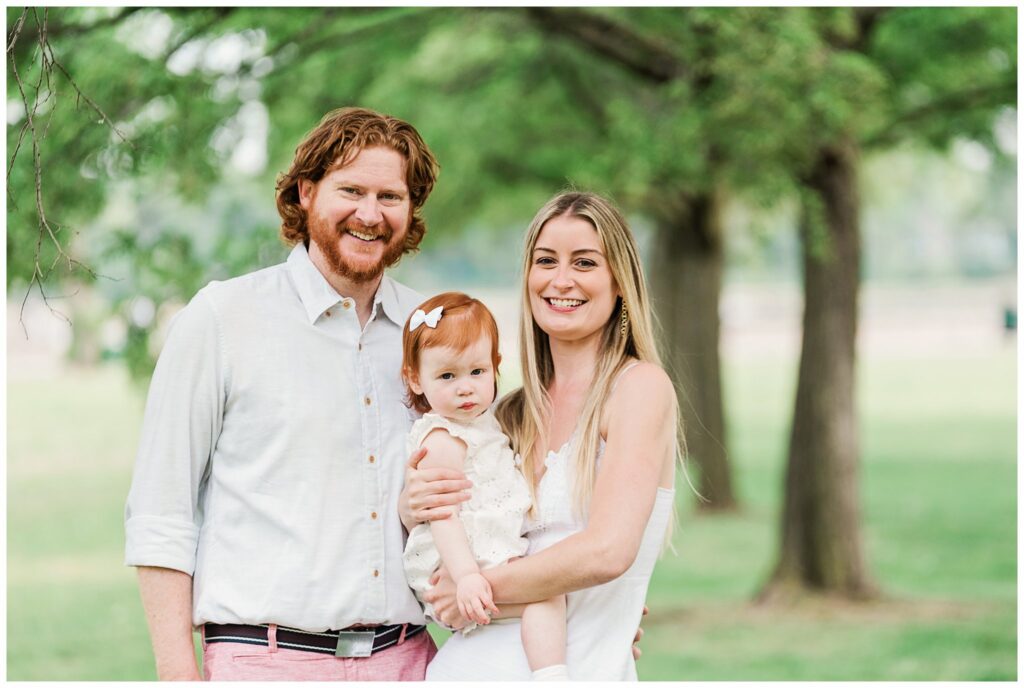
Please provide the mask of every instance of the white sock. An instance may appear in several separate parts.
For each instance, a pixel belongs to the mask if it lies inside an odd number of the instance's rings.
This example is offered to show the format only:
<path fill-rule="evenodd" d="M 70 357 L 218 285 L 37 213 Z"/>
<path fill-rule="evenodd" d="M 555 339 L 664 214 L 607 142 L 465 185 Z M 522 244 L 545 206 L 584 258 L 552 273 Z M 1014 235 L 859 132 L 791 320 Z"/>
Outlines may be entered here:
<path fill-rule="evenodd" d="M 532 672 L 531 680 L 536 681 L 569 681 L 570 679 L 567 671 L 567 667 L 564 663 L 541 668 Z"/>

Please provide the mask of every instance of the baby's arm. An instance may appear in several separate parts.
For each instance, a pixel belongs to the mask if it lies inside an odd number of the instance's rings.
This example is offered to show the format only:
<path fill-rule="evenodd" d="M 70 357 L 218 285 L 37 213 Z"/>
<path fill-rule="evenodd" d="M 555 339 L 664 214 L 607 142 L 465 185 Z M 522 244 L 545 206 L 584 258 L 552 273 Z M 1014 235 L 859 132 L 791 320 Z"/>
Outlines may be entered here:
<path fill-rule="evenodd" d="M 456 584 L 456 597 L 459 609 L 465 618 L 483 624 L 489 623 L 490 618 L 485 611 L 499 612 L 493 601 L 489 583 L 481 574 L 471 549 L 461 520 L 456 517 L 430 522 L 431 533 L 441 558 Z M 450 435 L 446 430 L 439 428 L 429 433 L 421 445 L 429 451 L 422 465 L 428 468 L 447 468 L 462 471 L 467 448 L 463 441 Z"/>
<path fill-rule="evenodd" d="M 522 611 L 521 636 L 530 669 L 534 671 L 553 666 L 566 664 L 566 595 L 559 595 L 550 599 L 525 605 Z"/>

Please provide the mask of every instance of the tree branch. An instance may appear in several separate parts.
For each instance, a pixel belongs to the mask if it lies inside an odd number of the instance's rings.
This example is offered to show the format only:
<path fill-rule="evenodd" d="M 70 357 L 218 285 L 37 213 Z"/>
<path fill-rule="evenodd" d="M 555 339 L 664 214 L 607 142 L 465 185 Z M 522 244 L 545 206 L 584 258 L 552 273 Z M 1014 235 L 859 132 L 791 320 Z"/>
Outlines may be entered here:
<path fill-rule="evenodd" d="M 90 24 L 64 24 L 50 25 L 48 34 L 62 38 L 86 34 L 96 30 L 117 25 L 130 16 L 141 10 L 150 8 L 143 6 L 126 8 L 122 11 L 115 15 L 98 20 Z"/>
<path fill-rule="evenodd" d="M 214 9 L 214 14 L 207 21 L 191 30 L 186 32 L 173 44 L 166 49 L 164 53 L 163 60 L 165 62 L 181 47 L 201 34 L 206 32 L 218 23 L 222 21 L 235 11 L 235 7 L 219 7 Z"/>
<path fill-rule="evenodd" d="M 954 111 L 960 111 L 995 106 L 1002 102 L 1015 102 L 1017 86 L 1016 80 L 995 84 L 985 85 L 947 94 L 924 105 L 900 114 L 881 130 L 862 142 L 863 147 L 875 147 L 893 145 L 900 137 L 900 130 L 909 125 L 926 120 L 931 117 Z"/>
<path fill-rule="evenodd" d="M 885 15 L 891 12 L 892 7 L 855 7 L 853 10 L 855 21 L 857 25 L 857 36 L 856 43 L 853 47 L 858 50 L 863 50 L 866 46 L 866 42 L 871 36 L 879 20 Z"/>
<path fill-rule="evenodd" d="M 15 80 L 27 120 L 21 129 L 8 165 L 8 195 L 10 196 L 10 175 L 26 133 L 31 136 L 35 208 L 37 219 L 37 233 L 32 273 L 21 306 L 20 321 L 27 338 L 28 334 L 24 321 L 24 309 L 33 287 L 38 288 L 45 304 L 53 314 L 70 323 L 68 317 L 54 308 L 50 302 L 55 297 L 47 293 L 44 285 L 49 276 L 60 262 L 65 262 L 69 271 L 80 267 L 95 278 L 97 274 L 91 268 L 70 256 L 65 250 L 58 236 L 63 227 L 47 217 L 43 195 L 43 170 L 41 145 L 49 130 L 56 102 L 45 117 L 45 123 L 39 122 L 40 108 L 52 98 L 56 101 L 57 96 L 51 80 L 53 69 L 59 70 L 74 88 L 79 98 L 84 98 L 101 116 L 106 123 L 125 141 L 123 136 L 97 105 L 80 90 L 68 72 L 55 58 L 50 42 L 48 27 L 48 9 L 44 9 L 41 20 L 37 9 L 31 10 L 37 29 L 39 76 L 34 86 L 35 92 L 30 101 L 24 82 L 18 69 L 16 45 L 21 35 L 29 9 L 25 9 L 9 38 L 7 53 L 11 74 Z M 52 245 L 55 251 L 54 258 L 47 268 L 42 267 L 42 253 L 44 241 Z"/>
<path fill-rule="evenodd" d="M 586 83 L 588 75 L 586 70 L 578 64 L 579 60 L 573 60 L 571 55 L 567 55 L 563 58 L 557 49 L 559 45 L 553 42 L 542 46 L 541 57 L 554 72 L 565 86 L 569 94 L 573 99 L 589 117 L 590 123 L 595 129 L 599 136 L 606 136 L 609 131 L 608 116 L 604 107 L 605 100 L 598 95 L 599 89 L 593 88 Z M 567 54 L 570 51 L 561 50 Z"/>
<path fill-rule="evenodd" d="M 826 31 L 824 36 L 827 43 L 836 49 L 864 52 L 880 19 L 894 8 L 888 7 L 853 7 L 852 11 L 855 28 L 852 35 L 839 34 L 834 32 Z"/>
<path fill-rule="evenodd" d="M 8 37 L 6 51 L 9 56 L 11 54 L 15 46 L 23 28 L 28 11 L 26 7 L 23 11 Z"/>
<path fill-rule="evenodd" d="M 691 76 L 686 67 L 674 53 L 664 46 L 636 33 L 627 27 L 603 16 L 584 10 L 573 8 L 528 7 L 525 12 L 545 32 L 570 38 L 589 50 L 624 67 L 642 78 L 659 84 Z"/>
<path fill-rule="evenodd" d="M 316 51 L 328 47 L 337 47 L 338 42 L 361 40 L 372 36 L 382 31 L 394 28 L 394 24 L 399 24 L 411 19 L 421 19 L 423 14 L 433 9 L 429 7 L 416 7 L 412 8 L 396 8 L 404 11 L 390 13 L 390 16 L 385 16 L 375 23 L 353 29 L 346 30 L 315 37 L 306 29 L 295 34 L 293 38 L 285 39 L 268 52 L 267 56 L 273 57 L 278 54 L 289 44 L 301 45 L 307 53 Z M 325 14 L 331 14 L 329 10 Z"/>
<path fill-rule="evenodd" d="M 99 114 L 101 118 L 117 135 L 123 142 L 134 148 L 134 143 L 127 138 L 114 124 L 99 106 L 81 90 L 64 66 L 52 56 L 52 50 L 47 47 L 50 52 L 50 62 L 62 72 L 65 77 L 75 90 L 79 97 L 84 100 Z"/>

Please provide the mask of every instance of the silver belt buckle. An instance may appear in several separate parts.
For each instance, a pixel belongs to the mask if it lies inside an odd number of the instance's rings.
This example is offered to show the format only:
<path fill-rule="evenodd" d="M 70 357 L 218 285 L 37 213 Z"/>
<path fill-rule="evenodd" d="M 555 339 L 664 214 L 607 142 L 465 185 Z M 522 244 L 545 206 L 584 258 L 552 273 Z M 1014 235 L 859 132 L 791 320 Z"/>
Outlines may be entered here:
<path fill-rule="evenodd" d="M 338 640 L 335 655 L 336 657 L 357 658 L 371 657 L 375 635 L 374 631 L 342 631 L 338 633 Z"/>

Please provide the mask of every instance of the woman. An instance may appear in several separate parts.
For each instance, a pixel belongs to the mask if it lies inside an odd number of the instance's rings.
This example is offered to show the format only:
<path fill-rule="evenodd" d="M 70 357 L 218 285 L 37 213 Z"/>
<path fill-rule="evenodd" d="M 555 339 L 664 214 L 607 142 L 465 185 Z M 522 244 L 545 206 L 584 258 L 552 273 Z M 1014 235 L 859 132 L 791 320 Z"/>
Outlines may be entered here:
<path fill-rule="evenodd" d="M 530 676 L 516 621 L 517 605 L 567 593 L 567 668 L 571 679 L 637 679 L 630 645 L 640 620 L 647 584 L 671 521 L 678 422 L 674 389 L 660 363 L 653 337 L 649 301 L 635 240 L 622 216 L 607 200 L 590 193 L 567 192 L 557 195 L 540 210 L 528 229 L 524 265 L 523 310 L 520 333 L 523 387 L 501 400 L 496 413 L 521 459 L 537 505 L 528 522 L 529 556 L 484 571 L 502 613 L 489 625 L 449 639 L 427 669 L 428 680 L 528 680 Z M 437 503 L 455 503 L 454 497 L 438 499 L 448 488 L 410 470 L 404 521 L 443 517 Z M 427 597 L 446 622 L 456 620 L 451 581 L 444 575 Z"/>

